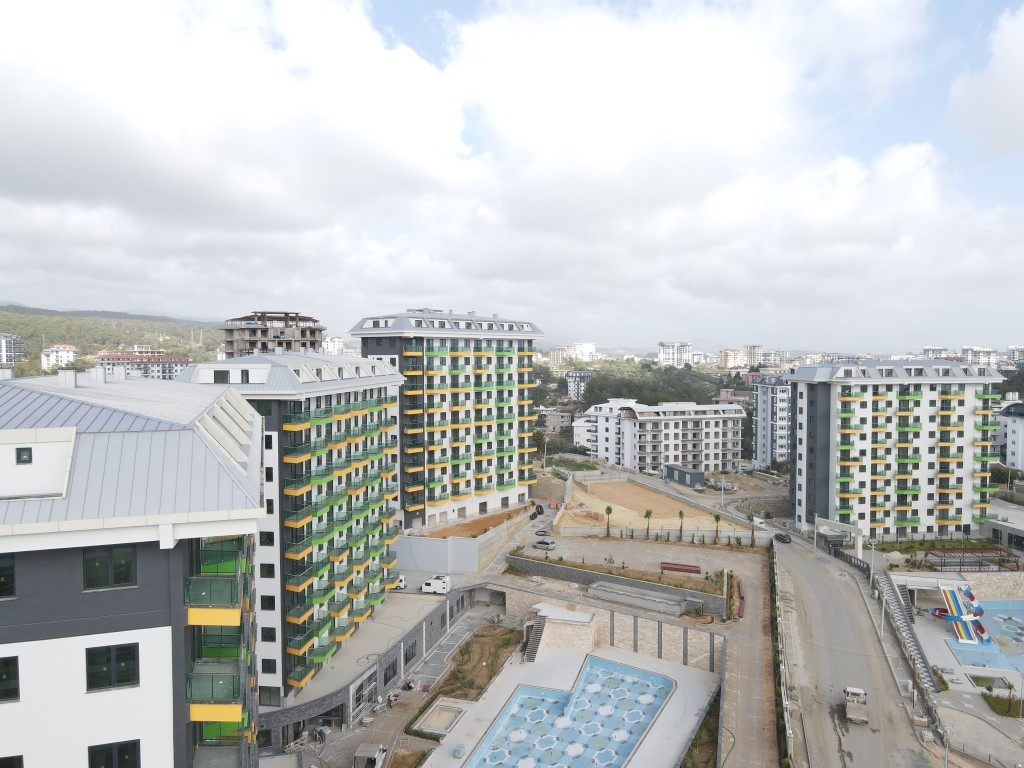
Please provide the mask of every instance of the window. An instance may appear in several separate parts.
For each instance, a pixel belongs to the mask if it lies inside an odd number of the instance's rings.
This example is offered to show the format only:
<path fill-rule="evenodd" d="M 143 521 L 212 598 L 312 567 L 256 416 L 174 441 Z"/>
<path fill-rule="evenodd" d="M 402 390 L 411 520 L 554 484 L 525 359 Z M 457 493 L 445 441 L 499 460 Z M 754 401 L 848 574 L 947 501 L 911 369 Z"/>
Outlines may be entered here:
<path fill-rule="evenodd" d="M 20 465 L 32 463 L 32 447 L 18 447 L 16 450 L 16 464 Z"/>
<path fill-rule="evenodd" d="M 19 679 L 18 657 L 8 657 L 4 658 L 0 658 L 0 702 L 9 701 L 15 701 L 20 698 Z"/>
<path fill-rule="evenodd" d="M 250 373 L 248 369 L 241 369 L 241 383 L 246 384 L 250 383 L 249 375 Z"/>
<path fill-rule="evenodd" d="M 135 545 L 109 547 L 92 547 L 84 549 L 84 585 L 86 590 L 136 585 Z"/>
<path fill-rule="evenodd" d="M 214 378 L 214 383 L 226 384 L 230 383 L 230 378 L 228 370 L 214 370 L 213 376 Z"/>
<path fill-rule="evenodd" d="M 89 768 L 140 768 L 140 741 L 133 741 L 93 746 L 89 747 Z"/>
<path fill-rule="evenodd" d="M 277 671 L 277 666 L 276 659 L 261 659 L 261 672 L 268 674 L 275 674 Z"/>
<path fill-rule="evenodd" d="M 411 660 L 415 658 L 417 654 L 417 645 L 416 641 L 413 641 L 405 646 L 403 657 L 404 657 L 404 664 L 408 664 Z"/>
<path fill-rule="evenodd" d="M 139 645 L 136 643 L 126 645 L 91 648 L 86 649 L 86 662 L 87 690 L 92 691 L 138 685 L 139 681 L 138 656 Z"/>
<path fill-rule="evenodd" d="M 0 757 L 0 768 L 23 768 L 24 765 L 22 756 L 11 756 L 7 757 Z"/>
<path fill-rule="evenodd" d="M 0 598 L 11 598 L 16 596 L 15 589 L 15 554 L 0 554 Z"/>
<path fill-rule="evenodd" d="M 268 434 L 265 435 L 264 444 L 265 450 L 273 450 L 273 435 Z"/>
<path fill-rule="evenodd" d="M 276 628 L 272 627 L 261 627 L 261 640 L 267 642 L 276 642 Z"/>
<path fill-rule="evenodd" d="M 267 513 L 271 515 L 274 514 L 274 499 L 266 499 L 265 503 L 266 507 Z"/>
<path fill-rule="evenodd" d="M 279 687 L 265 686 L 259 686 L 259 705 L 281 706 L 281 691 Z"/>
<path fill-rule="evenodd" d="M 267 466 L 269 467 L 265 467 L 265 480 L 268 482 L 273 482 L 274 478 L 274 471 L 273 467 Z"/>
<path fill-rule="evenodd" d="M 272 563 L 264 563 L 260 565 L 260 578 L 274 578 L 275 574 L 275 565 Z"/>
<path fill-rule="evenodd" d="M 275 541 L 275 535 L 273 531 L 268 532 L 261 531 L 259 534 L 259 542 L 260 546 L 273 546 Z"/>
<path fill-rule="evenodd" d="M 264 595 L 260 597 L 260 606 L 261 610 L 276 610 L 276 600 L 274 595 Z"/>

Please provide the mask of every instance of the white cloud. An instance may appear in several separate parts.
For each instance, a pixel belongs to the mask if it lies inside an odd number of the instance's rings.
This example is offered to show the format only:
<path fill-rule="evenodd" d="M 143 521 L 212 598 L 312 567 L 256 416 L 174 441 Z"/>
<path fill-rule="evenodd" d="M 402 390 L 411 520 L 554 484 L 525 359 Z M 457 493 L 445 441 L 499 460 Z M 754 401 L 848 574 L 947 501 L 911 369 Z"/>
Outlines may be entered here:
<path fill-rule="evenodd" d="M 731 343 L 890 349 L 959 332 L 964 316 L 935 309 L 985 295 L 986 274 L 1010 269 L 1024 239 L 1016 211 L 975 209 L 956 192 L 940 149 L 897 136 L 873 159 L 835 151 L 837 118 L 819 105 L 841 102 L 846 110 L 873 109 L 914 76 L 927 20 L 921 2 L 658 4 L 641 8 L 564 1 L 486 5 L 475 22 L 448 21 L 452 48 L 446 66 L 437 68 L 374 29 L 361 2 L 198 4 L 124 2 L 95 4 L 40 2 L 0 7 L 0 211 L 0 297 L 48 306 L 128 308 L 219 318 L 262 307 L 292 307 L 318 316 L 340 333 L 364 314 L 424 305 L 528 317 L 559 339 L 595 338 L 599 343 L 649 345 L 664 337 L 708 337 Z M 935 317 L 922 329 L 900 317 Z M 976 332 L 991 329 L 979 313 Z M 858 313 L 837 313 L 842 300 Z"/>
<path fill-rule="evenodd" d="M 1021 97 L 1021 85 L 1024 80 L 1024 5 L 1013 11 L 1007 11 L 1002 14 L 990 39 L 989 59 L 983 71 L 963 75 L 956 80 L 951 89 L 950 99 L 954 120 L 965 130 L 979 137 L 986 147 L 997 153 L 1018 152 L 1024 150 L 1024 101 Z"/>

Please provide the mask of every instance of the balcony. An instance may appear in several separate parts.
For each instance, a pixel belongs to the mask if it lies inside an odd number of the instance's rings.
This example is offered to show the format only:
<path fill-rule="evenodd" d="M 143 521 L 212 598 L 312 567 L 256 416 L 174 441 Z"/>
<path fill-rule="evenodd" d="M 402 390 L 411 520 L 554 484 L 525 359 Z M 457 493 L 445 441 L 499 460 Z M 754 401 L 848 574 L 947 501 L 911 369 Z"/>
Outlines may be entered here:
<path fill-rule="evenodd" d="M 980 462 L 986 462 L 999 461 L 1000 457 L 998 453 L 993 453 L 983 452 L 974 454 L 974 460 Z"/>
<path fill-rule="evenodd" d="M 917 526 L 921 524 L 921 520 L 920 517 L 911 517 L 896 517 L 894 521 L 894 525 L 899 528 L 906 527 Z"/>
<path fill-rule="evenodd" d="M 910 390 L 901 392 L 896 395 L 897 399 L 901 401 L 919 401 L 923 399 L 923 392 L 920 390 Z"/>
<path fill-rule="evenodd" d="M 976 493 L 994 493 L 1000 490 L 1000 486 L 996 485 L 975 485 L 972 490 Z"/>
<path fill-rule="evenodd" d="M 983 392 L 977 392 L 976 397 L 980 400 L 998 400 L 1002 398 L 1002 394 L 995 392 L 981 391 Z"/>
<path fill-rule="evenodd" d="M 921 454 L 917 453 L 909 454 L 897 455 L 895 459 L 897 464 L 919 464 L 922 459 Z"/>
<path fill-rule="evenodd" d="M 910 432 L 918 432 L 922 431 L 922 424 L 918 421 L 897 424 L 896 429 L 897 432 L 905 433 Z"/>
<path fill-rule="evenodd" d="M 241 583 L 240 575 L 223 576 L 198 576 L 188 578 L 186 582 L 185 595 L 185 602 L 188 607 L 226 607 L 235 608 L 240 607 Z"/>
<path fill-rule="evenodd" d="M 974 425 L 975 429 L 982 431 L 995 431 L 1000 429 L 1000 424 L 996 422 L 975 422 Z"/>

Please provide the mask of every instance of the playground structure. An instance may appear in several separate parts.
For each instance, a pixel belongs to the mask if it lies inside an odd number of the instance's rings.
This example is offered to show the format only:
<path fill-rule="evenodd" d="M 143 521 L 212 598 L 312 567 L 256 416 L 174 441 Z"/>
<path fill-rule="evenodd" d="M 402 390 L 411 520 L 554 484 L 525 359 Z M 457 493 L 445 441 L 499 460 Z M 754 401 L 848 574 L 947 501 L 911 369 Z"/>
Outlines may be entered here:
<path fill-rule="evenodd" d="M 980 621 L 984 611 L 968 585 L 960 584 L 954 586 L 940 585 L 940 592 L 946 607 L 932 607 L 929 612 L 935 617 L 950 621 L 959 641 L 966 643 L 993 643 L 992 639 L 987 633 Z"/>

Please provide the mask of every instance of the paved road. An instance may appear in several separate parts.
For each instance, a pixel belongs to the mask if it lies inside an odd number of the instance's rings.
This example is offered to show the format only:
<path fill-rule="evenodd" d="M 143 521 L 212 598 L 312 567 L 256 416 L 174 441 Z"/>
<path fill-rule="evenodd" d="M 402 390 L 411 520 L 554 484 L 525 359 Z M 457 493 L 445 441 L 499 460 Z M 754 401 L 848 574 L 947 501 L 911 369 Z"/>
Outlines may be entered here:
<path fill-rule="evenodd" d="M 889 766 L 904 768 L 930 768 L 943 763 L 923 749 L 913 732 L 882 647 L 865 606 L 858 578 L 832 558 L 797 543 L 777 548 L 783 588 L 787 608 L 795 618 L 794 632 L 786 634 L 790 645 L 793 699 L 803 721 L 798 736 L 806 738 L 806 756 L 799 746 L 794 750 L 801 765 L 809 758 L 809 764 L 818 768 L 878 768 Z M 849 684 L 869 691 L 869 724 L 865 726 L 846 723 L 842 691 Z"/>

